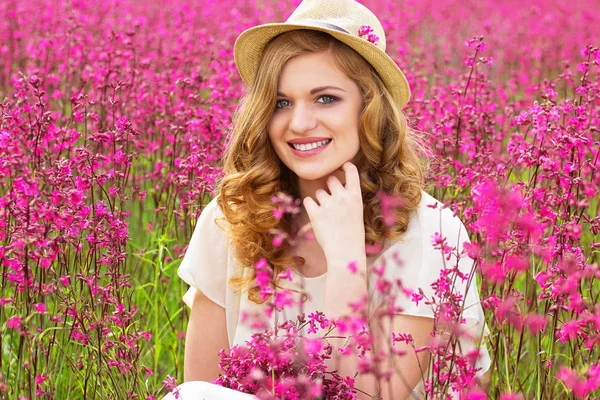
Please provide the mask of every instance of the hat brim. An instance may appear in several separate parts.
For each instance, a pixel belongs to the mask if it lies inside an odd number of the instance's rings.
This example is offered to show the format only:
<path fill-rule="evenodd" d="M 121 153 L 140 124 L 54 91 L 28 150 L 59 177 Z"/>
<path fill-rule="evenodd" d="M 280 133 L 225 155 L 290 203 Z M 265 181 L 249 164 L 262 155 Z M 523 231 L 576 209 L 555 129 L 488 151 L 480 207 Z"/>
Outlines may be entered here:
<path fill-rule="evenodd" d="M 407 79 L 397 65 L 386 52 L 380 49 L 366 40 L 347 33 L 328 28 L 309 25 L 289 23 L 271 23 L 253 27 L 246 30 L 239 35 L 234 45 L 234 61 L 242 79 L 249 87 L 253 84 L 259 65 L 264 48 L 272 38 L 289 31 L 304 29 L 326 32 L 355 50 L 373 66 L 383 81 L 401 110 L 407 104 L 410 97 L 410 89 Z"/>

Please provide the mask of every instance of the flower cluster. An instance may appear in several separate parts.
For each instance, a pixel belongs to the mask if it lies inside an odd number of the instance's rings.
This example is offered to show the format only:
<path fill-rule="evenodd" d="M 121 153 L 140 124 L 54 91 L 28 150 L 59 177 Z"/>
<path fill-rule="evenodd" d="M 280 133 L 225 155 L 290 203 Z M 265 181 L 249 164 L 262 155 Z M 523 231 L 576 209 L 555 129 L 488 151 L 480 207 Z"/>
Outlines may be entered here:
<path fill-rule="evenodd" d="M 358 32 L 358 36 L 361 37 L 366 36 L 366 40 L 375 45 L 377 45 L 380 39 L 374 32 L 373 28 L 367 25 L 363 25 L 359 28 Z"/>
<path fill-rule="evenodd" d="M 260 399 L 324 399 L 349 400 L 358 398 L 354 389 L 354 380 L 326 370 L 324 360 L 329 359 L 333 350 L 332 345 L 324 345 L 321 339 L 307 339 L 297 334 L 304 326 L 309 325 L 315 330 L 318 324 L 324 326 L 316 314 L 310 314 L 307 321 L 304 315 L 299 316 L 296 322 L 286 321 L 277 326 L 281 330 L 277 336 L 273 331 L 253 334 L 252 339 L 243 346 L 235 346 L 227 353 L 221 349 L 220 367 L 223 373 L 213 383 L 245 393 L 255 394 Z"/>

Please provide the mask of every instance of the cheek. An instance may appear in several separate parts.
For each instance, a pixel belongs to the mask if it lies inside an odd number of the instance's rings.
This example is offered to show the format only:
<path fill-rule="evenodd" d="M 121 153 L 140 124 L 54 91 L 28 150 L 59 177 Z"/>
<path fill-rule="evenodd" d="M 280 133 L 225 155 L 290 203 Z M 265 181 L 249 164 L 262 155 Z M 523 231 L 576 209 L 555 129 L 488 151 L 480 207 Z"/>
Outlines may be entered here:
<path fill-rule="evenodd" d="M 344 120 L 343 127 L 343 131 L 346 136 L 346 139 L 351 143 L 356 145 L 359 141 L 359 119 L 355 117 L 354 113 L 346 114 L 346 118 Z"/>
<path fill-rule="evenodd" d="M 282 133 L 281 123 L 277 118 L 273 117 L 267 125 L 267 132 L 270 139 L 273 143 L 274 145 L 277 140 L 277 139 L 281 139 Z"/>
<path fill-rule="evenodd" d="M 285 156 L 285 151 L 283 147 L 288 145 L 282 142 L 282 139 L 284 131 L 281 126 L 281 122 L 274 119 L 272 119 L 267 126 L 267 132 L 268 136 L 271 146 L 277 155 L 280 159 Z"/>

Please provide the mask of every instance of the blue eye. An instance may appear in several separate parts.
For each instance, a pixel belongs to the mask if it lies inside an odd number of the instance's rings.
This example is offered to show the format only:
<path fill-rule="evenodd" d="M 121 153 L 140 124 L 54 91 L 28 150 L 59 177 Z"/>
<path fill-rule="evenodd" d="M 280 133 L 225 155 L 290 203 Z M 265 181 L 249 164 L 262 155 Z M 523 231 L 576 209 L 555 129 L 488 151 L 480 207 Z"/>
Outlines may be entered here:
<path fill-rule="evenodd" d="M 282 108 L 277 106 L 279 105 L 278 104 L 281 102 L 288 102 L 288 100 L 277 100 L 276 103 L 276 109 Z"/>
<path fill-rule="evenodd" d="M 324 98 L 328 98 L 332 100 L 328 102 L 323 103 L 326 104 L 330 104 L 338 100 L 337 99 L 337 98 L 333 96 L 327 95 L 326 95 L 319 96 L 319 99 Z"/>
<path fill-rule="evenodd" d="M 322 95 L 317 98 L 319 99 L 326 98 L 330 99 L 329 101 L 321 102 L 318 103 L 322 104 L 330 104 L 335 102 L 339 99 L 335 97 L 330 95 Z M 275 108 L 278 109 L 285 107 L 286 106 L 280 107 L 279 108 L 280 102 L 288 102 L 289 104 L 289 101 L 284 99 L 279 99 L 281 100 L 277 100 L 276 103 Z"/>

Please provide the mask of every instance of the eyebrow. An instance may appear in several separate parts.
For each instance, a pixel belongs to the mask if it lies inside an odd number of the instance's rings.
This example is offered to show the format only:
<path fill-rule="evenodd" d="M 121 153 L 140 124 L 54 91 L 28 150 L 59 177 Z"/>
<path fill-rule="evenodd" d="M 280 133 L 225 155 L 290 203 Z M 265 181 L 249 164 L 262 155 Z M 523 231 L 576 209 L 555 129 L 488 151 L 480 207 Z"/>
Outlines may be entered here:
<path fill-rule="evenodd" d="M 310 90 L 310 94 L 312 95 L 319 92 L 326 90 L 331 89 L 339 90 L 345 92 L 345 90 L 335 86 L 319 86 L 321 87 L 317 87 Z M 277 91 L 277 95 L 280 96 L 287 97 L 286 95 L 279 91 Z"/>

